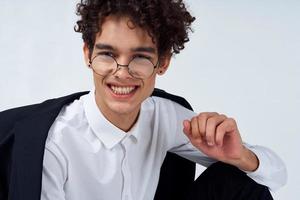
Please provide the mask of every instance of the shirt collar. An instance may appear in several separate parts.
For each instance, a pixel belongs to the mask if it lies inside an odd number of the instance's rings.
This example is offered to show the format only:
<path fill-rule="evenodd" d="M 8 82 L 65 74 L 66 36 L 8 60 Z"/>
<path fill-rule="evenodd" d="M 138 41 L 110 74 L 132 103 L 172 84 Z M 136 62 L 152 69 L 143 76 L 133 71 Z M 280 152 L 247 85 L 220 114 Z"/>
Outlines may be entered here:
<path fill-rule="evenodd" d="M 139 119 L 129 132 L 125 132 L 117 127 L 115 126 L 105 118 L 99 109 L 96 103 L 95 96 L 95 90 L 93 89 L 88 94 L 83 97 L 83 104 L 87 120 L 92 130 L 98 138 L 106 147 L 106 148 L 111 149 L 125 138 L 128 137 L 134 138 L 134 141 L 138 142 L 137 141 L 137 134 L 139 129 L 137 124 L 138 124 Z"/>

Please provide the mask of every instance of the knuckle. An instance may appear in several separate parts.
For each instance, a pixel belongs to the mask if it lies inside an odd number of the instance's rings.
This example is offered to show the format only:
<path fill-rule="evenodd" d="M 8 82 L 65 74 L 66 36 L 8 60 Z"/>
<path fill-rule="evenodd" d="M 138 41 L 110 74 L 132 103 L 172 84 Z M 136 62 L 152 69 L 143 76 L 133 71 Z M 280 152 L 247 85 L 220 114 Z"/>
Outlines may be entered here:
<path fill-rule="evenodd" d="M 222 126 L 218 126 L 216 130 L 217 135 L 222 134 L 224 131 L 224 127 Z"/>
<path fill-rule="evenodd" d="M 198 121 L 196 117 L 192 117 L 191 122 L 193 124 L 197 123 L 197 121 Z"/>
<path fill-rule="evenodd" d="M 236 120 L 232 118 L 227 118 L 226 121 L 232 125 L 236 125 Z"/>
<path fill-rule="evenodd" d="M 214 117 L 212 117 L 208 119 L 207 122 L 208 125 L 211 126 L 215 125 L 217 123 L 217 119 Z"/>
<path fill-rule="evenodd" d="M 225 119 L 229 118 L 224 114 L 220 114 L 220 118 L 221 117 Z"/>
<path fill-rule="evenodd" d="M 203 116 L 207 116 L 209 112 L 202 112 L 198 115 Z"/>
<path fill-rule="evenodd" d="M 198 116 L 196 116 L 192 117 L 193 122 L 194 121 L 197 121 L 198 120 Z"/>
<path fill-rule="evenodd" d="M 208 114 L 206 113 L 200 113 L 198 116 L 199 119 L 206 119 L 208 116 Z"/>

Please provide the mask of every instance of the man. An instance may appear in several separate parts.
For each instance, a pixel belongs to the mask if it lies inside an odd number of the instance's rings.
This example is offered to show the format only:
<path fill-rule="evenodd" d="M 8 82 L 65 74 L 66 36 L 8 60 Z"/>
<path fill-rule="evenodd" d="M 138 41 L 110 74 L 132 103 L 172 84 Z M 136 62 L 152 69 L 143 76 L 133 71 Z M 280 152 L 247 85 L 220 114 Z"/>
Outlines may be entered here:
<path fill-rule="evenodd" d="M 39 197 L 44 200 L 109 199 L 154 199 L 160 175 L 160 168 L 168 151 L 213 169 L 212 164 L 218 161 L 228 164 L 214 174 L 224 169 L 231 176 L 223 183 L 222 175 L 215 180 L 209 178 L 196 180 L 184 198 L 189 199 L 251 199 L 256 191 L 258 183 L 275 190 L 286 182 L 286 172 L 284 164 L 271 150 L 260 146 L 253 146 L 243 143 L 235 120 L 224 115 L 213 112 L 207 112 L 196 114 L 177 103 L 168 99 L 154 96 L 150 97 L 153 92 L 157 75 L 162 75 L 167 71 L 172 54 L 180 52 L 188 40 L 188 32 L 194 19 L 186 9 L 183 1 L 165 0 L 126 0 L 83 0 L 78 4 L 77 11 L 81 18 L 77 23 L 76 31 L 83 34 L 84 45 L 83 50 L 86 63 L 93 71 L 94 87 L 89 94 L 84 93 L 60 102 L 49 101 L 41 105 L 16 109 L 1 113 L 0 142 L 0 159 L 6 164 L 1 167 L 1 189 L 6 190 L 2 195 L 11 199 L 22 199 L 22 195 L 34 198 Z M 34 170 L 28 168 L 27 175 L 24 169 L 28 163 L 43 159 L 43 165 L 32 165 Z M 22 191 L 14 190 L 11 185 L 29 188 Z M 39 152 L 42 146 L 45 153 L 33 156 L 34 151 Z M 235 176 L 239 176 L 236 183 L 227 188 L 227 184 L 235 181 Z M 34 187 L 27 186 L 31 177 Z M 17 159 L 16 153 L 26 152 Z M 42 166 L 42 174 L 36 174 L 35 170 L 40 171 Z M 63 107 L 55 108 L 56 112 L 52 111 L 57 104 Z M 265 199 L 272 198 L 266 192 Z M 238 190 L 239 185 L 248 186 Z M 39 188 L 42 192 L 33 195 Z M 52 120 L 42 120 L 50 116 Z M 43 143 L 40 138 L 48 138 Z M 23 141 L 30 139 L 28 145 Z M 205 188 L 206 184 L 214 188 Z M 220 184 L 221 181 L 221 187 L 213 186 Z M 207 194 L 206 190 L 213 194 Z"/>

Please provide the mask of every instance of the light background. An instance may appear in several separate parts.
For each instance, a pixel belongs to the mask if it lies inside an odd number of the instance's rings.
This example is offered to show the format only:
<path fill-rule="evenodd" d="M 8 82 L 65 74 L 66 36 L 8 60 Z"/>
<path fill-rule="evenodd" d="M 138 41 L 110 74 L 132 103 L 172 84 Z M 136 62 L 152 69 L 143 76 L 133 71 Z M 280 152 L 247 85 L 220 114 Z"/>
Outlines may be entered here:
<path fill-rule="evenodd" d="M 229 0 L 225 1 L 217 0 L 188 0 L 189 8 L 197 18 L 191 40 L 184 51 L 173 59 L 170 69 L 166 75 L 158 79 L 157 86 L 173 93 L 184 96 L 193 106 L 197 112 L 208 111 L 216 111 L 234 117 L 238 122 L 241 134 L 248 143 L 264 145 L 270 147 L 280 155 L 287 165 L 289 175 L 288 184 L 274 194 L 275 199 L 284 200 L 296 200 L 300 190 L 300 176 L 298 172 L 300 160 L 299 154 L 300 126 L 299 120 L 300 108 L 300 55 L 300 2 L 296 0 Z M 73 27 L 77 18 L 75 14 L 75 0 L 64 1 L 58 0 L 0 0 L 0 89 L 1 93 L 0 102 L 0 110 L 27 104 L 37 103 L 46 99 L 60 96 L 79 91 L 91 89 L 92 83 L 91 72 L 85 67 L 82 55 L 82 43 L 80 34 L 74 32 Z"/>

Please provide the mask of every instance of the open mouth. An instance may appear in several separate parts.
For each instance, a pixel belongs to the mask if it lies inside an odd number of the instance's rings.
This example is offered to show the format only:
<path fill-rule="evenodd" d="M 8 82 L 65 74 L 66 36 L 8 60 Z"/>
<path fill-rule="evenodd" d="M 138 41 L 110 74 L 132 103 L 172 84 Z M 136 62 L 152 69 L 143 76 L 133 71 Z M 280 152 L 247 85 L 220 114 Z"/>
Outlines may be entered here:
<path fill-rule="evenodd" d="M 116 95 L 123 95 L 125 96 L 133 94 L 136 90 L 137 90 L 138 86 L 120 86 L 109 84 L 108 85 L 108 86 L 112 92 Z"/>

